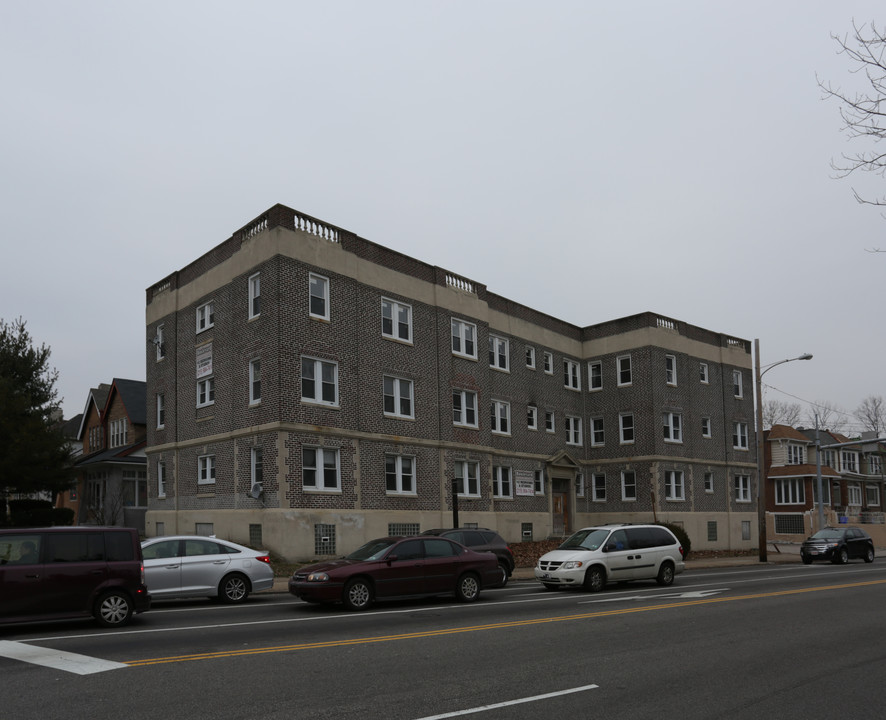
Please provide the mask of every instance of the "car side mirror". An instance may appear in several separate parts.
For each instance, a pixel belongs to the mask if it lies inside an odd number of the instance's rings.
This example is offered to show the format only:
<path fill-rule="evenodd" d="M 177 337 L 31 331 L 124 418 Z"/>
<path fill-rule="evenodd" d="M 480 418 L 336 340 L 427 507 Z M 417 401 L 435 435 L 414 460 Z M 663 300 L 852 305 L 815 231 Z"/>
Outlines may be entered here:
<path fill-rule="evenodd" d="M 393 562 L 398 560 L 398 556 L 396 554 L 392 554 L 392 555 L 387 556 L 386 561 L 387 559 L 387 564 L 389 565 Z"/>
<path fill-rule="evenodd" d="M 617 546 L 613 543 L 609 543 L 604 546 L 603 550 L 604 552 L 608 552 L 613 551 L 617 549 Z"/>

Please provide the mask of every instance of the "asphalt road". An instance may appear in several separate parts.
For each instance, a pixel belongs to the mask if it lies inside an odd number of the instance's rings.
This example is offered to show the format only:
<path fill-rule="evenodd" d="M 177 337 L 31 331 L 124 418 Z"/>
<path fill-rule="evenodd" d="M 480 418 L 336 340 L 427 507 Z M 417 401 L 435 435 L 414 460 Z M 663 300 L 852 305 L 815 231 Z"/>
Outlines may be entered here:
<path fill-rule="evenodd" d="M 533 581 L 513 582 L 505 589 L 486 591 L 478 603 L 463 606 L 446 598 L 381 605 L 364 614 L 308 605 L 282 594 L 257 595 L 240 608 L 204 602 L 158 603 L 126 630 L 106 632 L 87 622 L 0 627 L 1 718 L 128 718 L 382 718 L 388 720 L 466 717 L 488 720 L 535 718 L 744 718 L 880 716 L 885 705 L 886 559 L 870 565 L 768 565 L 688 571 L 668 589 L 643 581 L 609 588 L 599 594 L 542 591 Z"/>

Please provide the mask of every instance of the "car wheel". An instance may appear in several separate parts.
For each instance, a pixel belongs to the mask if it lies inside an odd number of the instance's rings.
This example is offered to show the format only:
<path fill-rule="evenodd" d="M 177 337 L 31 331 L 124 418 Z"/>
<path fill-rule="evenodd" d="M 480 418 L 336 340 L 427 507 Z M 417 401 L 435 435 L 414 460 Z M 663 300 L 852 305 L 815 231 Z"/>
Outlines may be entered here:
<path fill-rule="evenodd" d="M 480 583 L 478 577 L 472 573 L 466 573 L 459 578 L 456 588 L 455 597 L 461 602 L 473 602 L 480 596 Z"/>
<path fill-rule="evenodd" d="M 583 586 L 585 590 L 592 592 L 599 592 L 604 588 L 606 581 L 604 571 L 599 567 L 591 567 L 585 574 Z"/>
<path fill-rule="evenodd" d="M 875 555 L 872 547 L 867 547 L 864 557 L 864 561 L 867 563 L 873 563 Z"/>
<path fill-rule="evenodd" d="M 848 563 L 848 552 L 846 548 L 841 548 L 835 553 L 833 561 L 836 564 L 844 564 Z"/>
<path fill-rule="evenodd" d="M 372 604 L 373 598 L 372 589 L 368 581 L 362 578 L 356 578 L 348 582 L 344 590 L 342 601 L 346 608 L 353 611 L 359 611 L 366 610 Z"/>
<path fill-rule="evenodd" d="M 665 586 L 669 586 L 673 583 L 675 574 L 673 564 L 669 562 L 663 562 L 659 570 L 656 580 L 659 585 Z"/>
<path fill-rule="evenodd" d="M 131 618 L 133 610 L 132 602 L 126 593 L 115 591 L 111 591 L 100 596 L 95 603 L 93 614 L 97 622 L 104 627 L 120 627 L 128 623 Z"/>
<path fill-rule="evenodd" d="M 222 603 L 231 604 L 235 604 L 243 602 L 247 599 L 250 589 L 249 582 L 246 577 L 239 573 L 236 573 L 225 576 L 219 584 L 218 596 Z"/>
<path fill-rule="evenodd" d="M 508 584 L 509 576 L 508 569 L 504 563 L 499 563 L 499 568 L 500 576 L 499 580 L 494 587 L 504 587 Z"/>
<path fill-rule="evenodd" d="M 801 559 L 803 563 L 804 564 L 809 565 L 807 564 L 812 564 L 813 560 L 813 558 L 809 556 L 802 554 L 801 555 Z"/>

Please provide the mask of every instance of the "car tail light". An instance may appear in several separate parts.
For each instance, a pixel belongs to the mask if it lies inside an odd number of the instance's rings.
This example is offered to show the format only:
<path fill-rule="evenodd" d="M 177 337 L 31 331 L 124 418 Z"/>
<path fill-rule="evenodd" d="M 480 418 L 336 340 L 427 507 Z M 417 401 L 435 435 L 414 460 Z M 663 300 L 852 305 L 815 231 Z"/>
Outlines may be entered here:
<path fill-rule="evenodd" d="M 259 556 L 255 557 L 255 560 L 262 562 L 263 562 L 270 565 L 271 561 L 270 556 L 268 555 L 261 555 L 263 556 Z"/>
<path fill-rule="evenodd" d="M 681 557 L 685 559 L 685 555 L 684 550 L 681 545 L 680 547 L 679 545 L 679 551 L 681 555 Z"/>
<path fill-rule="evenodd" d="M 145 585 L 146 583 L 144 564 L 142 562 L 140 565 L 140 581 L 142 585 Z"/>

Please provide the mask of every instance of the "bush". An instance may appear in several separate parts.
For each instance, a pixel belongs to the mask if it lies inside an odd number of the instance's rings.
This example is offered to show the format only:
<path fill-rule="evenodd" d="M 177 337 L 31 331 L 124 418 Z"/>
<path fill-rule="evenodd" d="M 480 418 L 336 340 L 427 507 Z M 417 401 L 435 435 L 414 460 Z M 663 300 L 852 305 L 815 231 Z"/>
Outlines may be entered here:
<path fill-rule="evenodd" d="M 75 513 L 74 508 L 62 507 L 60 508 L 52 508 L 51 514 L 52 518 L 52 525 L 57 526 L 69 526 L 73 525 Z"/>
<path fill-rule="evenodd" d="M 688 559 L 691 549 L 691 540 L 683 527 L 675 524 L 661 522 L 656 524 L 660 525 L 670 530 L 676 537 L 683 549 L 683 558 L 684 560 Z"/>
<path fill-rule="evenodd" d="M 9 500 L 10 523 L 12 527 L 47 527 L 53 524 L 53 507 L 51 501 L 25 498 Z"/>

